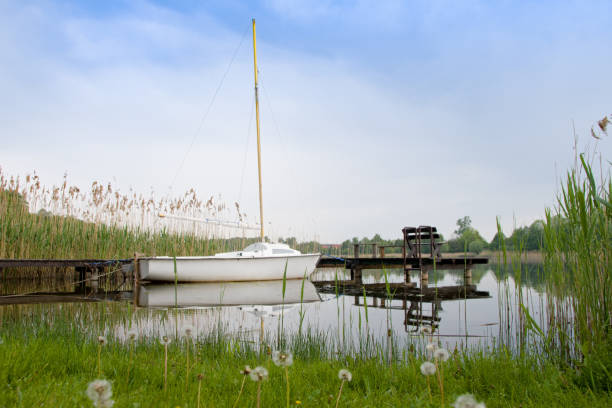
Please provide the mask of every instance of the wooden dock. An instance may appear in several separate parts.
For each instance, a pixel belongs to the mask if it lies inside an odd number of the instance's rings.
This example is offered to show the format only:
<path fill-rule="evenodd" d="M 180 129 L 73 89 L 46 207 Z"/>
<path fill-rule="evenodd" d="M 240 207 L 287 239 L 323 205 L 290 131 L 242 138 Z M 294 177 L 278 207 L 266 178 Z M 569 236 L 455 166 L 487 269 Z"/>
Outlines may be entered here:
<path fill-rule="evenodd" d="M 365 257 L 361 249 L 365 244 L 354 244 L 354 252 L 352 257 L 338 257 L 322 255 L 317 264 L 317 268 L 342 268 L 350 270 L 351 277 L 350 281 L 356 284 L 361 284 L 363 270 L 398 269 L 404 269 L 404 284 L 409 286 L 411 282 L 411 272 L 419 271 L 420 288 L 428 288 L 428 272 L 433 269 L 443 269 L 460 268 L 464 269 L 465 285 L 471 285 L 471 270 L 474 265 L 488 264 L 488 258 L 468 257 L 449 258 L 441 256 L 441 248 L 444 243 L 440 241 L 441 237 L 436 228 L 431 226 L 420 226 L 418 227 L 404 227 L 402 231 L 404 238 L 402 246 L 398 246 L 401 250 L 400 256 L 385 256 L 385 249 L 390 246 L 379 246 L 375 244 L 368 244 L 372 250 L 370 255 Z M 135 258 L 123 259 L 0 259 L 0 274 L 4 268 L 14 268 L 18 270 L 22 268 L 34 269 L 57 268 L 67 271 L 73 270 L 78 276 L 78 281 L 94 280 L 110 271 L 120 271 L 124 278 L 133 277 L 140 254 L 135 254 Z"/>

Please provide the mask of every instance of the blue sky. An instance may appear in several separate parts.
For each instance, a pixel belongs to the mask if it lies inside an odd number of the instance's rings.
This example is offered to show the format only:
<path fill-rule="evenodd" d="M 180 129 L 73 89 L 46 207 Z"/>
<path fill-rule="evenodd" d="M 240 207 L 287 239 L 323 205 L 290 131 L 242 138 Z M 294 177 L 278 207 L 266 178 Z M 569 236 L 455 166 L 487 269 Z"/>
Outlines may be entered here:
<path fill-rule="evenodd" d="M 171 195 L 193 186 L 203 197 L 218 193 L 230 204 L 237 199 L 250 216 L 257 213 L 256 165 L 251 115 L 253 102 L 250 18 L 257 18 L 258 50 L 262 84 L 262 126 L 265 217 L 272 222 L 271 234 L 332 242 L 379 233 L 386 238 L 399 237 L 402 225 L 434 224 L 450 235 L 457 219 L 467 214 L 488 240 L 493 236 L 498 215 L 506 232 L 543 216 L 545 207 L 553 205 L 559 179 L 573 161 L 574 125 L 581 149 L 595 148 L 588 129 L 611 110 L 611 2 L 421 1 L 272 1 L 196 1 L 0 1 L 0 165 L 7 174 L 24 174 L 36 170 L 47 184 L 58 183 L 65 171 L 73 183 L 86 186 L 94 180 L 111 181 L 120 187 Z M 206 119 L 199 125 L 238 45 L 242 44 Z M 605 139 L 596 147 L 609 159 L 611 142 Z"/>

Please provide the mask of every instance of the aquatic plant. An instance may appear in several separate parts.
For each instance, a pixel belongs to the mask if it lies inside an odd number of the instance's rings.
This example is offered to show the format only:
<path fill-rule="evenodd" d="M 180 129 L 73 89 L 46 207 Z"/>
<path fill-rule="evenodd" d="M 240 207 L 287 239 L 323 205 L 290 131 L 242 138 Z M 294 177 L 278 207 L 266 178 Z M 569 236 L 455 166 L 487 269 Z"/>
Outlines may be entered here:
<path fill-rule="evenodd" d="M 340 369 L 338 373 L 338 377 L 341 381 L 341 383 L 336 401 L 336 408 L 338 407 L 342 392 L 344 383 L 352 381 L 352 373 L 347 369 Z"/>
<path fill-rule="evenodd" d="M 556 208 L 547 210 L 544 226 L 544 269 L 547 279 L 547 307 L 549 316 L 546 331 L 532 325 L 533 331 L 550 357 L 557 358 L 569 366 L 581 366 L 582 382 L 592 388 L 612 389 L 612 331 L 610 307 L 612 300 L 612 182 L 610 174 L 610 161 L 595 150 L 590 154 L 576 155 L 574 168 L 568 171 L 557 199 Z M 606 116 L 592 130 L 594 137 L 601 140 L 607 131 L 609 120 Z M 594 168 L 597 162 L 600 168 Z"/>
<path fill-rule="evenodd" d="M 112 391 L 110 382 L 106 380 L 98 379 L 89 383 L 86 391 L 86 395 L 91 399 L 95 407 L 100 408 L 108 408 L 113 407 L 114 401 L 110 399 L 112 396 Z"/>

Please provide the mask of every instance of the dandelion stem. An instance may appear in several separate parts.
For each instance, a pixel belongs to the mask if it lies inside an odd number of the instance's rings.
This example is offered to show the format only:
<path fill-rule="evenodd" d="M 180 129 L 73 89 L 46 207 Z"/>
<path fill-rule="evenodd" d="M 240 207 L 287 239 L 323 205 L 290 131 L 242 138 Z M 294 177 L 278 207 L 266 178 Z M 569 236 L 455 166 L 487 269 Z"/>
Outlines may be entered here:
<path fill-rule="evenodd" d="M 187 342 L 187 347 L 186 366 L 186 390 L 188 390 L 188 383 L 190 367 L 190 347 L 191 345 L 189 339 Z"/>
<path fill-rule="evenodd" d="M 341 383 L 341 384 L 335 406 L 337 408 L 339 405 L 340 398 L 342 393 L 343 386 L 345 382 L 344 378 Z"/>
<path fill-rule="evenodd" d="M 198 377 L 198 385 L 197 402 L 197 408 L 200 408 L 200 401 L 201 389 L 202 377 L 200 374 Z"/>
<path fill-rule="evenodd" d="M 438 380 L 441 396 L 441 407 L 444 407 L 444 397 L 443 378 L 443 374 L 442 369 L 443 371 L 443 366 L 438 364 L 437 360 L 436 362 L 436 369 Z"/>
<path fill-rule="evenodd" d="M 291 407 L 290 406 L 290 389 L 288 373 L 288 366 L 285 366 L 286 382 L 286 389 L 287 387 L 286 394 L 287 408 Z"/>
<path fill-rule="evenodd" d="M 168 345 L 166 344 L 164 344 L 165 354 L 164 373 L 164 391 L 168 390 L 167 389 L 167 370 L 168 352 Z"/>
<path fill-rule="evenodd" d="M 260 408 L 260 399 L 261 385 L 261 381 L 258 381 L 257 396 L 257 408 Z"/>
<path fill-rule="evenodd" d="M 430 386 L 429 377 L 430 376 L 426 376 L 427 385 L 428 391 L 430 402 L 431 403 L 433 402 L 431 390 Z"/>
<path fill-rule="evenodd" d="M 101 378 L 101 353 L 102 345 L 103 344 L 99 343 L 98 352 L 98 378 Z"/>
<path fill-rule="evenodd" d="M 129 385 L 130 371 L 131 366 L 133 357 L 133 345 L 131 342 L 130 346 L 130 350 L 128 363 L 126 379 L 126 387 Z"/>
<path fill-rule="evenodd" d="M 233 406 L 233 408 L 235 408 L 237 405 L 240 399 L 246 381 L 247 375 L 243 376 L 243 379 L 239 393 L 235 402 Z"/>

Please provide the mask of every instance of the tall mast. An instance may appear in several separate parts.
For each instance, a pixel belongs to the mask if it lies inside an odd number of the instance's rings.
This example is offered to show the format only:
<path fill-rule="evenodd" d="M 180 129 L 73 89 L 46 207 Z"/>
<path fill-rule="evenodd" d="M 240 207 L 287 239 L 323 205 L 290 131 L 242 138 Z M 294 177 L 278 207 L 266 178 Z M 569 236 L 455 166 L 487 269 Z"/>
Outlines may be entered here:
<path fill-rule="evenodd" d="M 260 133 L 259 108 L 258 97 L 258 76 L 257 67 L 256 44 L 256 36 L 255 19 L 252 19 L 253 40 L 254 72 L 255 94 L 256 118 L 257 140 L 258 175 L 259 187 L 259 196 L 260 218 L 260 233 L 261 241 L 264 242 L 264 229 L 263 206 L 262 184 L 261 167 L 261 156 Z"/>

